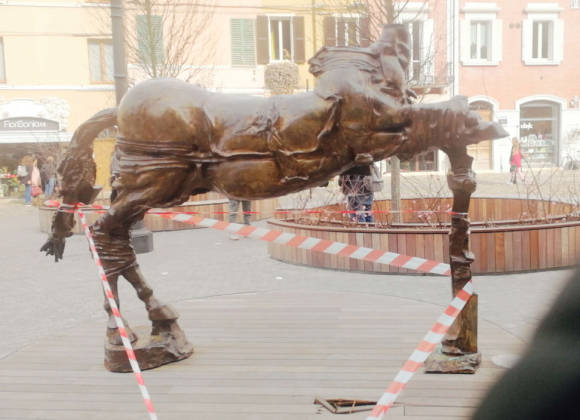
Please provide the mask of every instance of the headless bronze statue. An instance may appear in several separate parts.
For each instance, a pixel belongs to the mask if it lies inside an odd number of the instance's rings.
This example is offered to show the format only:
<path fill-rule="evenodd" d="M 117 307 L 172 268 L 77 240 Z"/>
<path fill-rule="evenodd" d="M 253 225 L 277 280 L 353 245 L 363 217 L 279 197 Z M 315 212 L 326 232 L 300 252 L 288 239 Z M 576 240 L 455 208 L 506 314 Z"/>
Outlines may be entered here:
<path fill-rule="evenodd" d="M 171 343 L 172 355 L 160 362 L 138 359 L 143 368 L 154 367 L 159 364 L 188 357 L 193 351 L 178 325 L 176 312 L 156 299 L 140 271 L 130 242 L 129 227 L 142 218 L 149 209 L 174 206 L 184 202 L 192 195 L 215 190 L 230 198 L 252 200 L 279 196 L 320 185 L 351 167 L 395 156 L 405 159 L 435 146 L 449 154 L 454 170 L 470 174 L 471 160 L 465 150 L 466 146 L 484 140 L 504 137 L 508 135 L 498 124 L 483 121 L 469 109 L 464 96 L 433 105 L 412 105 L 412 91 L 407 88 L 405 77 L 409 61 L 409 35 L 404 25 L 386 25 L 379 40 L 367 48 L 341 47 L 323 48 L 309 61 L 311 73 L 318 79 L 313 92 L 264 98 L 214 93 L 178 80 L 169 79 L 145 81 L 128 91 L 118 108 L 103 110 L 84 123 L 75 131 L 70 148 L 59 169 L 62 180 L 62 199 L 65 204 L 89 203 L 93 200 L 96 169 L 92 158 L 94 137 L 105 128 L 118 125 L 117 147 L 120 159 L 120 175 L 113 184 L 117 194 L 109 209 L 91 228 L 97 249 L 113 291 L 117 296 L 117 279 L 120 274 L 131 283 L 144 303 L 152 323 L 152 336 Z M 58 211 L 53 220 L 51 236 L 41 249 L 59 261 L 63 256 L 65 238 L 71 235 L 73 214 Z M 105 307 L 110 316 L 107 335 L 110 346 L 121 344 L 109 306 L 106 302 Z"/>

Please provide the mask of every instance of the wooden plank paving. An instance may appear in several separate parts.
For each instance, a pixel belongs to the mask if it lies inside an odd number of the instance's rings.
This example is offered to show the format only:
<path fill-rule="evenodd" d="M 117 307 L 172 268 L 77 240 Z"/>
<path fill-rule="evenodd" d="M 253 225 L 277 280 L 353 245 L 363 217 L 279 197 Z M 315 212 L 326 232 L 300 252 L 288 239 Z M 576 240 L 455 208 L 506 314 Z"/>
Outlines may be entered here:
<path fill-rule="evenodd" d="M 347 293 L 291 291 L 236 295 L 186 301 L 175 305 L 181 314 L 180 322 L 195 347 L 195 353 L 191 359 L 143 373 L 160 419 L 280 420 L 287 419 L 312 419 L 334 416 L 313 403 L 315 397 L 376 400 L 443 309 L 435 305 L 387 296 Z M 108 373 L 102 366 L 104 322 L 94 320 L 55 336 L 49 336 L 0 360 L 0 419 L 147 419 L 146 413 L 133 375 Z M 435 418 L 455 419 L 468 418 L 484 392 L 503 371 L 488 360 L 494 355 L 521 351 L 522 343 L 490 323 L 480 322 L 480 344 L 485 360 L 477 375 L 416 375 L 386 418 L 424 419 Z M 364 419 L 366 412 L 339 417 Z M 129 320 L 143 317 L 142 313 L 125 313 Z"/>

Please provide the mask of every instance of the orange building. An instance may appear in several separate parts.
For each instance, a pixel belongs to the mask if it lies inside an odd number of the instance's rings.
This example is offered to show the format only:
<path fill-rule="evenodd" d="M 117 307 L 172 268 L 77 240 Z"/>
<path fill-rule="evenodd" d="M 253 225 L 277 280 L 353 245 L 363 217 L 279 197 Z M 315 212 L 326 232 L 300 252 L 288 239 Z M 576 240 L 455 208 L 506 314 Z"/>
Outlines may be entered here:
<path fill-rule="evenodd" d="M 473 106 L 503 124 L 512 136 L 520 140 L 525 159 L 531 167 L 563 166 L 571 155 L 579 159 L 580 147 L 580 45 L 580 0 L 562 0 L 549 2 L 530 0 L 514 0 L 493 2 L 460 0 L 458 4 L 459 36 L 456 89 L 460 93 L 468 96 Z M 480 146 L 475 152 L 478 167 L 504 171 L 509 169 L 510 138 Z"/>

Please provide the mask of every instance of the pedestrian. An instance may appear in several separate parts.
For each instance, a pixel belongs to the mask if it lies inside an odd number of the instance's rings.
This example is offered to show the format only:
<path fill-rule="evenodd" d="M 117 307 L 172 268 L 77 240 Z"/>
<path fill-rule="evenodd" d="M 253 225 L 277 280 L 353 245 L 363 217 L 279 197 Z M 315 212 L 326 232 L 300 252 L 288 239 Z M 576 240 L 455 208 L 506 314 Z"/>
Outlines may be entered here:
<path fill-rule="evenodd" d="M 48 198 L 53 194 L 55 188 L 56 182 L 56 164 L 54 156 L 48 156 L 45 162 L 41 168 L 41 175 L 43 174 L 46 181 L 44 189 L 45 196 Z"/>
<path fill-rule="evenodd" d="M 512 146 L 510 154 L 510 171 L 511 175 L 510 182 L 516 185 L 518 176 L 523 183 L 524 180 L 522 170 L 522 155 L 519 142 L 515 136 L 512 140 Z"/>
<path fill-rule="evenodd" d="M 40 170 L 38 166 L 38 160 L 34 159 L 33 163 L 31 175 L 31 188 L 30 193 L 32 198 L 40 196 L 43 192 L 42 186 L 43 184 L 41 175 Z"/>
<path fill-rule="evenodd" d="M 374 199 L 374 186 L 381 181 L 375 182 L 374 180 L 379 179 L 378 170 L 373 164 L 368 166 L 358 166 L 354 167 L 340 175 L 338 182 L 342 192 L 346 198 L 346 206 L 351 221 L 362 223 L 373 223 L 374 219 L 372 211 L 372 207 Z"/>
<path fill-rule="evenodd" d="M 237 213 L 240 203 L 242 207 L 244 224 L 250 225 L 250 221 L 251 213 L 250 215 L 251 207 L 251 201 L 247 200 L 243 200 L 229 199 L 229 222 L 234 223 L 237 217 Z M 231 235 L 229 239 L 236 240 L 241 239 L 238 235 Z"/>
<path fill-rule="evenodd" d="M 44 167 L 46 161 L 44 157 L 41 153 L 36 153 L 35 156 L 35 164 L 39 171 L 40 180 L 40 184 L 39 185 L 41 189 L 41 191 L 44 191 L 47 181 L 47 179 L 44 172 L 42 168 Z"/>
<path fill-rule="evenodd" d="M 24 198 L 26 206 L 30 206 L 31 202 L 32 194 L 31 196 L 32 183 L 31 181 L 32 177 L 34 158 L 29 155 L 25 155 L 21 160 L 20 164 L 17 169 L 17 176 L 19 180 L 25 187 L 25 193 Z"/>

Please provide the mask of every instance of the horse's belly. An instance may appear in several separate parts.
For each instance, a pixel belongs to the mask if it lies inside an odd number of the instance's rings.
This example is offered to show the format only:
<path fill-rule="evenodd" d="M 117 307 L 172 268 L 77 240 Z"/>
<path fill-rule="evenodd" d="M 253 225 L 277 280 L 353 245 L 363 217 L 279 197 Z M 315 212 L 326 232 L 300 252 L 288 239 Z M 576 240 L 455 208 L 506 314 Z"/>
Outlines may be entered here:
<path fill-rule="evenodd" d="M 299 159 L 301 165 L 309 176 L 307 180 L 293 180 L 289 182 L 282 182 L 283 177 L 274 159 L 247 159 L 231 161 L 212 165 L 209 170 L 209 178 L 217 191 L 222 193 L 231 198 L 252 200 L 276 197 L 321 185 L 339 172 L 339 168 L 334 171 L 321 165 L 320 158 L 313 158 L 303 157 Z"/>
<path fill-rule="evenodd" d="M 203 90 L 178 80 L 152 80 L 141 83 L 127 93 L 120 104 L 118 115 L 118 125 L 121 136 L 134 142 L 155 143 L 159 144 L 168 143 L 193 144 L 203 140 L 207 142 L 208 132 L 208 123 L 201 105 L 207 93 Z"/>

